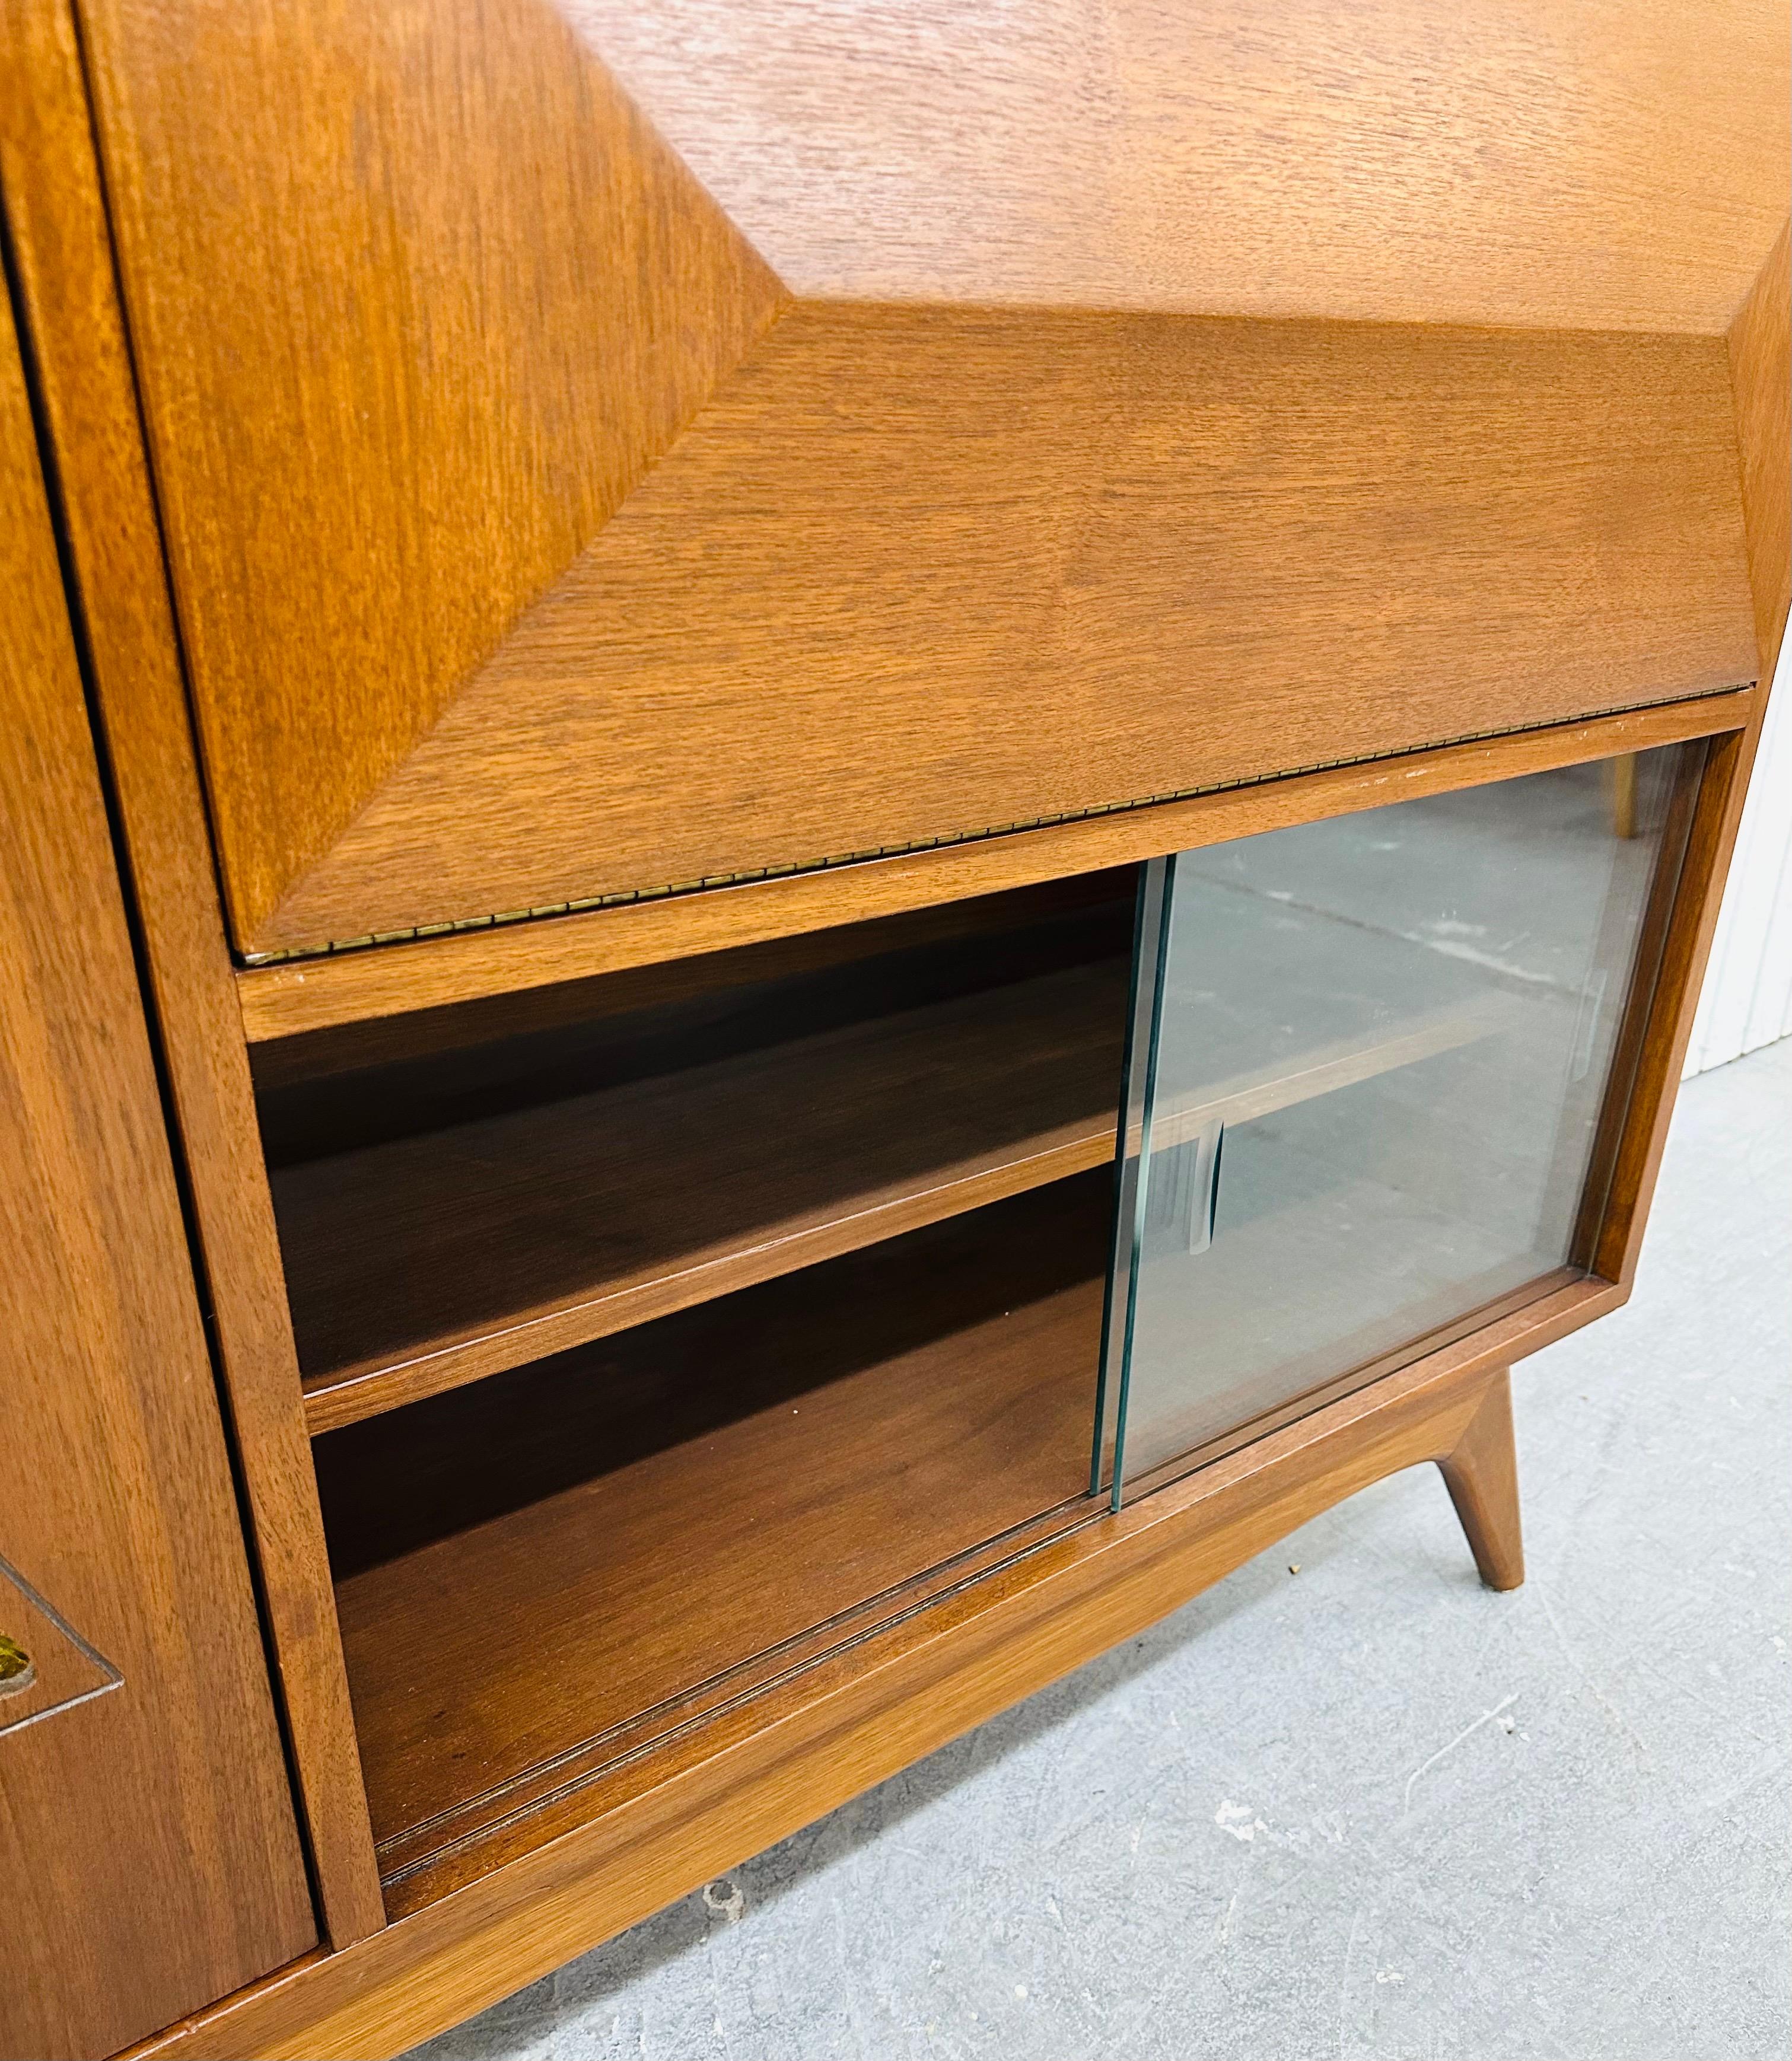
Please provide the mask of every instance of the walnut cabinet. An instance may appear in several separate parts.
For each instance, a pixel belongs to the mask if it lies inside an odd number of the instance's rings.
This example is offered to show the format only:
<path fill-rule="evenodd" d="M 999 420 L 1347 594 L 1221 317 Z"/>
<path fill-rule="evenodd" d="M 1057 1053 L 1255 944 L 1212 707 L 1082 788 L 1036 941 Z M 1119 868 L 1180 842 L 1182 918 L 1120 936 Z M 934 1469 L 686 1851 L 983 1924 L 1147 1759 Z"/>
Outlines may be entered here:
<path fill-rule="evenodd" d="M 1436 1463 L 1489 1586 L 1524 1578 L 1507 1368 L 1626 1298 L 1787 607 L 1787 84 L 1782 6 L 1378 0 L 1369 8 L 1049 0 L 1012 10 L 734 0 L 14 0 L 0 17 L 4 878 L 6 1494 L 0 1500 L 0 2047 L 12 2055 L 391 2055 L 527 1983 L 1163 1615 L 1328 1504 L 1401 1467 Z"/>

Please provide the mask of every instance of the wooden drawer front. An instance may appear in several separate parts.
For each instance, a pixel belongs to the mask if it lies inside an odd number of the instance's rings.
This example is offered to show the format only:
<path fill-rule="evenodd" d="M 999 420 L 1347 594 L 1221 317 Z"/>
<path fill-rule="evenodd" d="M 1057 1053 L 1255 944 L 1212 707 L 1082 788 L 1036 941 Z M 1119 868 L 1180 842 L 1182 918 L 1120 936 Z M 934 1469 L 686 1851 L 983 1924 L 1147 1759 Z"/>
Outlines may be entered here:
<path fill-rule="evenodd" d="M 1613 268 L 1610 224 L 1577 223 L 1553 186 L 1437 214 L 1453 186 L 1379 189 L 1369 287 L 1358 204 L 1275 146 L 1273 108 L 1245 121 L 1167 92 L 1192 55 L 1158 46 L 1151 10 L 1117 10 L 1118 98 L 1095 118 L 1076 65 L 1041 62 L 1020 120 L 1001 101 L 1002 42 L 951 12 L 903 58 L 816 18 L 785 97 L 763 90 L 769 3 L 706 11 L 703 56 L 671 0 L 627 10 L 515 0 L 339 7 L 317 0 L 82 0 L 117 232 L 236 944 L 259 956 L 898 848 L 1730 685 L 1754 674 L 1724 322 L 1759 259 L 1747 233 L 1699 242 L 1696 211 L 1651 230 L 1677 258 Z M 878 138 L 877 201 L 859 216 L 816 200 L 898 74 L 918 62 L 989 130 L 987 163 L 954 160 L 966 124 L 913 122 Z M 1652 100 L 1552 46 L 1535 74 L 1592 134 L 1609 115 L 1647 184 Z M 1757 166 L 1728 110 L 1675 102 L 1727 138 L 1725 176 L 1764 251 L 1778 202 L 1770 124 Z M 940 213 L 942 191 L 1104 194 L 1100 222 L 1078 204 Z M 1478 164 L 1473 129 L 1447 149 Z"/>

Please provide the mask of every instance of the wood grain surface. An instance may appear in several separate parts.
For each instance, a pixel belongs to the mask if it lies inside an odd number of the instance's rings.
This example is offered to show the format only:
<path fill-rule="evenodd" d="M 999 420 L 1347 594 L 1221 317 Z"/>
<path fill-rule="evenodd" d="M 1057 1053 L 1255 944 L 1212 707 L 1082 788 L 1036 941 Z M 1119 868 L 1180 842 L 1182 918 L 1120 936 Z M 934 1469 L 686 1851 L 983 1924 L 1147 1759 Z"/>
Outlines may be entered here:
<path fill-rule="evenodd" d="M 1732 729 L 1750 721 L 1755 701 L 1744 690 L 1321 771 L 954 846 L 872 859 L 847 867 L 304 962 L 247 969 L 236 977 L 244 1025 L 252 1044 L 293 1038 L 501 995 L 523 1001 L 527 990 L 773 940 L 1036 883 L 1309 820 Z"/>
<path fill-rule="evenodd" d="M 394 2054 L 515 1990 L 728 1868 L 1162 1616 L 1331 1503 L 1398 1468 L 1441 1458 L 1456 1447 L 1480 1407 L 1492 1374 L 1622 1302 L 1621 1288 L 1581 1283 L 1153 1494 L 1044 1546 L 792 1683 L 746 1702 L 579 1799 L 586 1822 L 345 1952 L 275 1979 L 142 2051 L 194 2061 L 250 2055 L 309 2061 Z"/>
<path fill-rule="evenodd" d="M 1781 78 L 1771 6 L 1473 7 L 1458 18 L 1397 0 L 1327 19 L 1064 2 L 996 34 L 975 6 L 860 19 L 831 9 L 585 8 L 583 38 L 542 0 L 336 8 L 327 0 L 83 0 L 100 131 L 237 946 L 265 954 L 822 861 L 1739 682 L 1752 673 L 1722 333 L 1778 226 Z"/>
<path fill-rule="evenodd" d="M 0 1498 L 0 1627 L 39 1662 L 36 1688 L 0 1700 L 0 2051 L 22 2061 L 105 2055 L 306 1951 L 317 1936 L 213 1385 L 14 332 L 0 299 L 0 698 L 6 742 L 0 755 L 0 1335 L 4 1358 L 4 1487 Z"/>
<path fill-rule="evenodd" d="M 1568 328 L 1723 331 L 1771 242 L 1782 208 L 1788 137 L 1785 9 L 1770 0 L 1718 0 L 1691 11 L 1670 0 L 1373 0 L 1341 9 L 1333 0 L 1043 0 L 1017 10 L 991 0 L 909 0 L 896 8 L 823 0 L 563 0 L 566 17 L 792 291 L 805 298 L 1088 306 Z"/>
<path fill-rule="evenodd" d="M 1792 598 L 1792 254 L 1789 254 L 1792 222 L 1783 223 L 1774 249 L 1729 330 L 1750 578 L 1760 655 L 1759 678 L 1771 683 Z"/>
<path fill-rule="evenodd" d="M 1537 335 L 1031 311 L 799 306 L 766 336 L 587 548 L 515 622 L 332 845 L 246 943 L 287 949 L 983 834 L 989 828 L 1735 684 L 1755 670 L 1725 350 L 1715 338 Z"/>
<path fill-rule="evenodd" d="M 1480 1405 L 1454 1447 L 1437 1463 L 1485 1585 L 1497 1591 L 1509 1591 L 1525 1580 L 1521 1517 L 1509 1371 L 1501 1368 L 1489 1381 Z"/>
<path fill-rule="evenodd" d="M 575 557 L 780 304 L 776 280 L 543 0 L 396 0 L 347 8 L 320 0 L 82 0 L 80 6 L 181 618 L 235 924 L 251 937 L 503 634 L 517 607 Z"/>
<path fill-rule="evenodd" d="M 255 1557 L 315 1879 L 330 1937 L 339 1946 L 383 1923 L 300 1395 L 298 1370 L 188 712 L 72 19 L 65 0 L 14 0 L 0 42 L 0 163 L 10 242 L 52 451 L 58 506 L 126 850 L 150 985 L 187 1175 L 194 1225 L 242 1472 Z"/>

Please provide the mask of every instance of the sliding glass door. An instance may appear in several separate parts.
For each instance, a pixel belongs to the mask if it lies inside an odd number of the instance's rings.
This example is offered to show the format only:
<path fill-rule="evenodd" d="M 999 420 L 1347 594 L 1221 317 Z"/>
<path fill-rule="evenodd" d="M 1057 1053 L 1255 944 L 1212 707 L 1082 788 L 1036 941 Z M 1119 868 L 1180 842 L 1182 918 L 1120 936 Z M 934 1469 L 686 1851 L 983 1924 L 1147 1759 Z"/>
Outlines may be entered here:
<path fill-rule="evenodd" d="M 1151 864 L 1142 883 L 1096 1483 L 1114 1491 L 1233 1432 L 1369 1373 L 1474 1313 L 1580 1264 L 1606 1134 L 1634 1046 L 1626 1011 L 1651 982 L 1704 747 L 1696 745 L 1531 775 L 1184 852 Z"/>

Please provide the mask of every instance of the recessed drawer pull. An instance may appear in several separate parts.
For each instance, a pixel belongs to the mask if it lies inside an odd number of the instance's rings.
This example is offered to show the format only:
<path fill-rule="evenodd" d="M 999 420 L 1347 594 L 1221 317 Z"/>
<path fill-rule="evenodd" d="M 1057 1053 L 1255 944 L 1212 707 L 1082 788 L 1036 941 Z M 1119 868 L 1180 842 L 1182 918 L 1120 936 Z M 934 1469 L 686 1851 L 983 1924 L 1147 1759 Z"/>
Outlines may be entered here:
<path fill-rule="evenodd" d="M 30 1655 L 10 1636 L 0 1632 L 0 1699 L 22 1692 L 33 1686 L 37 1678 L 35 1667 Z"/>

